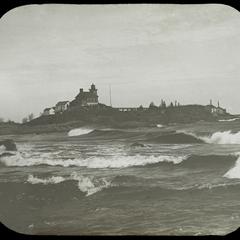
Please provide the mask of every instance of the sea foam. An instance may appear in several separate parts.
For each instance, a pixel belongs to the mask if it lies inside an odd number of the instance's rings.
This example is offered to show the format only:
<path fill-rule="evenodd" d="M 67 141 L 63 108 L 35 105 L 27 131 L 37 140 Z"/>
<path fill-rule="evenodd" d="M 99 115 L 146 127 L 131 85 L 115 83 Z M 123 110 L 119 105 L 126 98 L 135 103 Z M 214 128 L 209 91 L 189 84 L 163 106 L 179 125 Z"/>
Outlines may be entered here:
<path fill-rule="evenodd" d="M 48 178 L 44 178 L 34 177 L 33 175 L 29 175 L 27 181 L 28 182 L 32 184 L 45 184 L 43 185 L 52 184 L 56 184 L 60 183 L 64 181 L 73 180 L 78 182 L 78 188 L 81 192 L 86 193 L 86 196 L 89 196 L 111 186 L 111 181 L 106 179 L 107 178 L 98 178 L 91 176 L 85 176 L 81 175 L 76 172 L 73 172 L 69 177 L 55 176 L 53 176 Z"/>
<path fill-rule="evenodd" d="M 36 177 L 32 176 L 34 175 L 29 175 L 27 181 L 32 184 L 55 184 L 65 181 L 66 179 L 60 176 L 54 176 L 44 179 L 43 179 Z"/>
<path fill-rule="evenodd" d="M 105 178 L 96 178 L 92 176 L 84 176 L 80 175 L 75 172 L 74 171 L 71 175 L 71 179 L 78 181 L 78 186 L 79 190 L 86 193 L 86 196 L 89 196 L 93 194 L 111 186 L 111 181 L 110 181 Z"/>
<path fill-rule="evenodd" d="M 149 155 L 151 156 L 137 155 L 132 156 L 128 155 L 120 155 L 105 157 L 95 157 L 97 156 L 87 158 L 63 159 L 47 158 L 35 157 L 37 158 L 31 157 L 23 157 L 19 152 L 17 155 L 5 157 L 0 158 L 0 161 L 7 166 L 17 166 L 21 167 L 26 166 L 32 166 L 43 165 L 56 166 L 69 167 L 74 166 L 90 168 L 123 168 L 135 166 L 144 166 L 148 164 L 153 164 L 161 162 L 171 162 L 177 164 L 181 162 L 187 158 L 187 156 L 181 156 L 163 155 L 157 156 Z"/>
<path fill-rule="evenodd" d="M 240 144 L 240 132 L 234 133 L 233 133 L 230 131 L 225 131 L 221 132 L 217 132 L 213 133 L 210 137 L 199 137 L 207 143 L 218 144 Z"/>
<path fill-rule="evenodd" d="M 73 129 L 68 132 L 68 136 L 72 137 L 73 136 L 78 136 L 82 135 L 87 134 L 93 131 L 93 129 L 83 128 L 75 128 L 77 129 Z"/>

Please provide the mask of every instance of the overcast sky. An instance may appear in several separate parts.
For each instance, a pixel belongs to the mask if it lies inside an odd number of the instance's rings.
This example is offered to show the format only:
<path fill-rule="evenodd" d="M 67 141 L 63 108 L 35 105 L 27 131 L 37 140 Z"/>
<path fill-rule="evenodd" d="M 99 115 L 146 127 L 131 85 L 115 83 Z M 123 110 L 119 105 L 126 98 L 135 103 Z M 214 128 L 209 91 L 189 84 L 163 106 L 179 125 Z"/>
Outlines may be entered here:
<path fill-rule="evenodd" d="M 210 97 L 216 105 L 217 100 L 232 113 L 240 113 L 239 95 L 240 89 L 240 15 L 238 11 L 228 6 L 220 5 L 103 5 L 88 6 L 84 5 L 52 5 L 29 5 L 16 8 L 6 13 L 0 20 L 0 117 L 17 121 L 21 121 L 23 117 L 32 112 L 37 115 L 47 107 L 54 106 L 58 101 L 73 100 L 78 93 L 80 88 L 88 89 L 91 83 L 95 83 L 98 90 L 100 102 L 109 104 L 109 83 L 112 87 L 112 106 L 148 106 L 152 100 L 158 106 L 162 97 L 168 102 L 176 100 L 183 104 L 197 103 L 202 104 L 208 104 Z"/>

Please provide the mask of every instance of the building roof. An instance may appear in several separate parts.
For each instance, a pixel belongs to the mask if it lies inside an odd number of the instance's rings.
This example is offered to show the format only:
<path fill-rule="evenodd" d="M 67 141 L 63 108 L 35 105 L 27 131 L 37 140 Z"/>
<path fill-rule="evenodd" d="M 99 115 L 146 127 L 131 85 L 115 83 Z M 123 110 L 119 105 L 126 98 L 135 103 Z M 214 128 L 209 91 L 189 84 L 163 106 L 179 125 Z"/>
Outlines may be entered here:
<path fill-rule="evenodd" d="M 87 91 L 83 91 L 85 92 L 81 92 L 77 95 L 79 96 L 86 97 L 90 97 L 95 96 L 95 94 L 91 92 Z"/>
<path fill-rule="evenodd" d="M 52 109 L 56 109 L 53 107 L 48 107 L 50 108 L 45 108 L 44 111 L 48 111 Z"/>
<path fill-rule="evenodd" d="M 67 104 L 69 101 L 61 101 L 57 103 L 56 106 L 63 105 Z"/>

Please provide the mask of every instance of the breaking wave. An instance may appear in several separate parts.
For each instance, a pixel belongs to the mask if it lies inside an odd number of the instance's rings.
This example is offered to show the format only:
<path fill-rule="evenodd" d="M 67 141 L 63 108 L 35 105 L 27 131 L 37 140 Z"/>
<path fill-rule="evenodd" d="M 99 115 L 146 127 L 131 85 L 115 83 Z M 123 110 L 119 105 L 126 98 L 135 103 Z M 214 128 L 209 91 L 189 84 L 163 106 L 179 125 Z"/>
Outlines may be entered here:
<path fill-rule="evenodd" d="M 4 153 L 6 151 L 6 147 L 2 145 L 0 147 L 0 154 Z"/>
<path fill-rule="evenodd" d="M 197 136 L 194 135 L 189 133 L 179 132 L 173 132 L 175 133 L 170 133 L 157 136 L 152 136 L 151 138 L 147 139 L 148 141 L 153 142 L 165 144 L 180 144 L 197 143 L 204 143 L 204 140 L 203 140 Z"/>
<path fill-rule="evenodd" d="M 64 159 L 34 158 L 33 157 L 27 158 L 22 157 L 19 152 L 18 154 L 13 156 L 5 157 L 0 158 L 0 161 L 7 166 L 19 166 L 21 167 L 26 166 L 43 165 L 56 166 L 69 167 L 74 166 L 90 168 L 123 168 L 135 166 L 143 166 L 149 164 L 153 164 L 161 162 L 171 162 L 177 164 L 185 160 L 187 156 L 172 156 L 168 155 L 164 156 L 165 155 L 155 156 L 152 155 L 148 156 L 139 155 L 129 156 L 130 155 L 122 156 L 100 157 L 91 157 L 83 159 L 79 158 L 62 160 Z"/>
<path fill-rule="evenodd" d="M 27 181 L 32 184 L 55 184 L 65 181 L 65 178 L 64 178 L 60 176 L 56 176 L 56 177 L 54 176 L 49 178 L 43 179 L 36 177 L 32 176 L 34 175 L 29 175 Z"/>
<path fill-rule="evenodd" d="M 234 133 L 233 133 L 230 131 L 225 131 L 221 132 L 217 132 L 213 133 L 210 137 L 199 137 L 207 143 L 216 144 L 240 144 L 240 132 Z"/>
<path fill-rule="evenodd" d="M 77 136 L 87 134 L 93 131 L 93 129 L 83 128 L 75 128 L 77 129 L 73 129 L 68 132 L 68 136 L 72 137 L 73 136 Z"/>
<path fill-rule="evenodd" d="M 178 132 L 177 130 L 177 134 L 181 134 L 179 133 L 186 135 L 191 136 L 202 141 L 203 142 L 210 144 L 240 144 L 240 132 L 233 133 L 229 130 L 230 131 L 222 131 L 214 132 L 212 135 L 208 136 L 198 136 L 197 134 L 189 132 L 187 132 L 179 130 Z"/>
<path fill-rule="evenodd" d="M 79 174 L 75 172 L 74 172 L 68 177 L 54 176 L 47 178 L 43 179 L 43 178 L 34 177 L 33 175 L 29 175 L 27 181 L 28 182 L 32 184 L 45 184 L 43 185 L 52 184 L 57 184 L 62 182 L 65 181 L 73 180 L 78 182 L 78 188 L 81 192 L 86 193 L 86 196 L 89 196 L 111 186 L 111 181 L 106 179 L 107 178 L 98 178 L 91 176 L 84 176 Z"/>
<path fill-rule="evenodd" d="M 89 137 L 91 137 L 95 139 L 117 139 L 121 138 L 138 137 L 140 133 L 127 131 L 122 130 L 112 129 L 96 129 L 86 135 Z M 140 134 L 141 136 L 141 133 Z"/>
<path fill-rule="evenodd" d="M 232 167 L 229 171 L 224 174 L 224 177 L 231 179 L 238 178 L 236 179 L 240 179 L 240 153 L 236 153 L 236 154 L 238 157 L 238 158 L 234 166 L 235 167 Z"/>
<path fill-rule="evenodd" d="M 234 118 L 230 119 L 225 119 L 217 120 L 220 122 L 229 122 L 234 121 L 240 119 L 240 118 Z"/>
<path fill-rule="evenodd" d="M 73 129 L 69 131 L 68 136 L 79 136 L 83 135 L 90 138 L 99 139 L 109 139 L 128 138 L 132 137 L 139 138 L 144 141 L 163 144 L 194 144 L 199 143 L 220 144 L 240 144 L 240 132 L 234 133 L 230 131 L 215 132 L 210 136 L 198 136 L 197 134 L 180 130 L 171 132 L 161 133 L 151 133 L 141 134 L 143 133 L 125 131 L 114 129 L 98 129 L 76 128 L 78 129 Z"/>
<path fill-rule="evenodd" d="M 111 181 L 110 181 L 105 178 L 96 178 L 92 176 L 84 176 L 80 175 L 75 172 L 74 171 L 71 175 L 71 178 L 74 180 L 78 181 L 78 186 L 79 190 L 87 194 L 85 195 L 88 196 L 89 196 L 93 194 L 111 186 Z"/>

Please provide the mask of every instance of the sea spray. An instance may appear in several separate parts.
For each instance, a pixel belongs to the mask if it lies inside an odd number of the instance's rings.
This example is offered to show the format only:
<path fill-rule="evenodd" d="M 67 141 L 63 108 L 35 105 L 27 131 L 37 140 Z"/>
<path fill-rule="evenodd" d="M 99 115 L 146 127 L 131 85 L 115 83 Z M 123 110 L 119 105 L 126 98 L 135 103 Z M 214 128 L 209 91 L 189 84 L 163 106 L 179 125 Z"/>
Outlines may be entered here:
<path fill-rule="evenodd" d="M 240 132 L 234 133 L 233 133 L 230 131 L 225 131 L 221 132 L 217 132 L 213 133 L 210 137 L 201 137 L 205 142 L 215 144 L 240 144 Z"/>
<path fill-rule="evenodd" d="M 198 136 L 197 134 L 190 132 L 182 130 L 179 130 L 176 132 L 181 133 L 182 133 L 193 136 L 194 137 L 202 140 L 206 143 L 213 144 L 240 144 L 240 132 L 233 133 L 230 131 L 221 131 L 215 132 L 210 136 Z"/>

